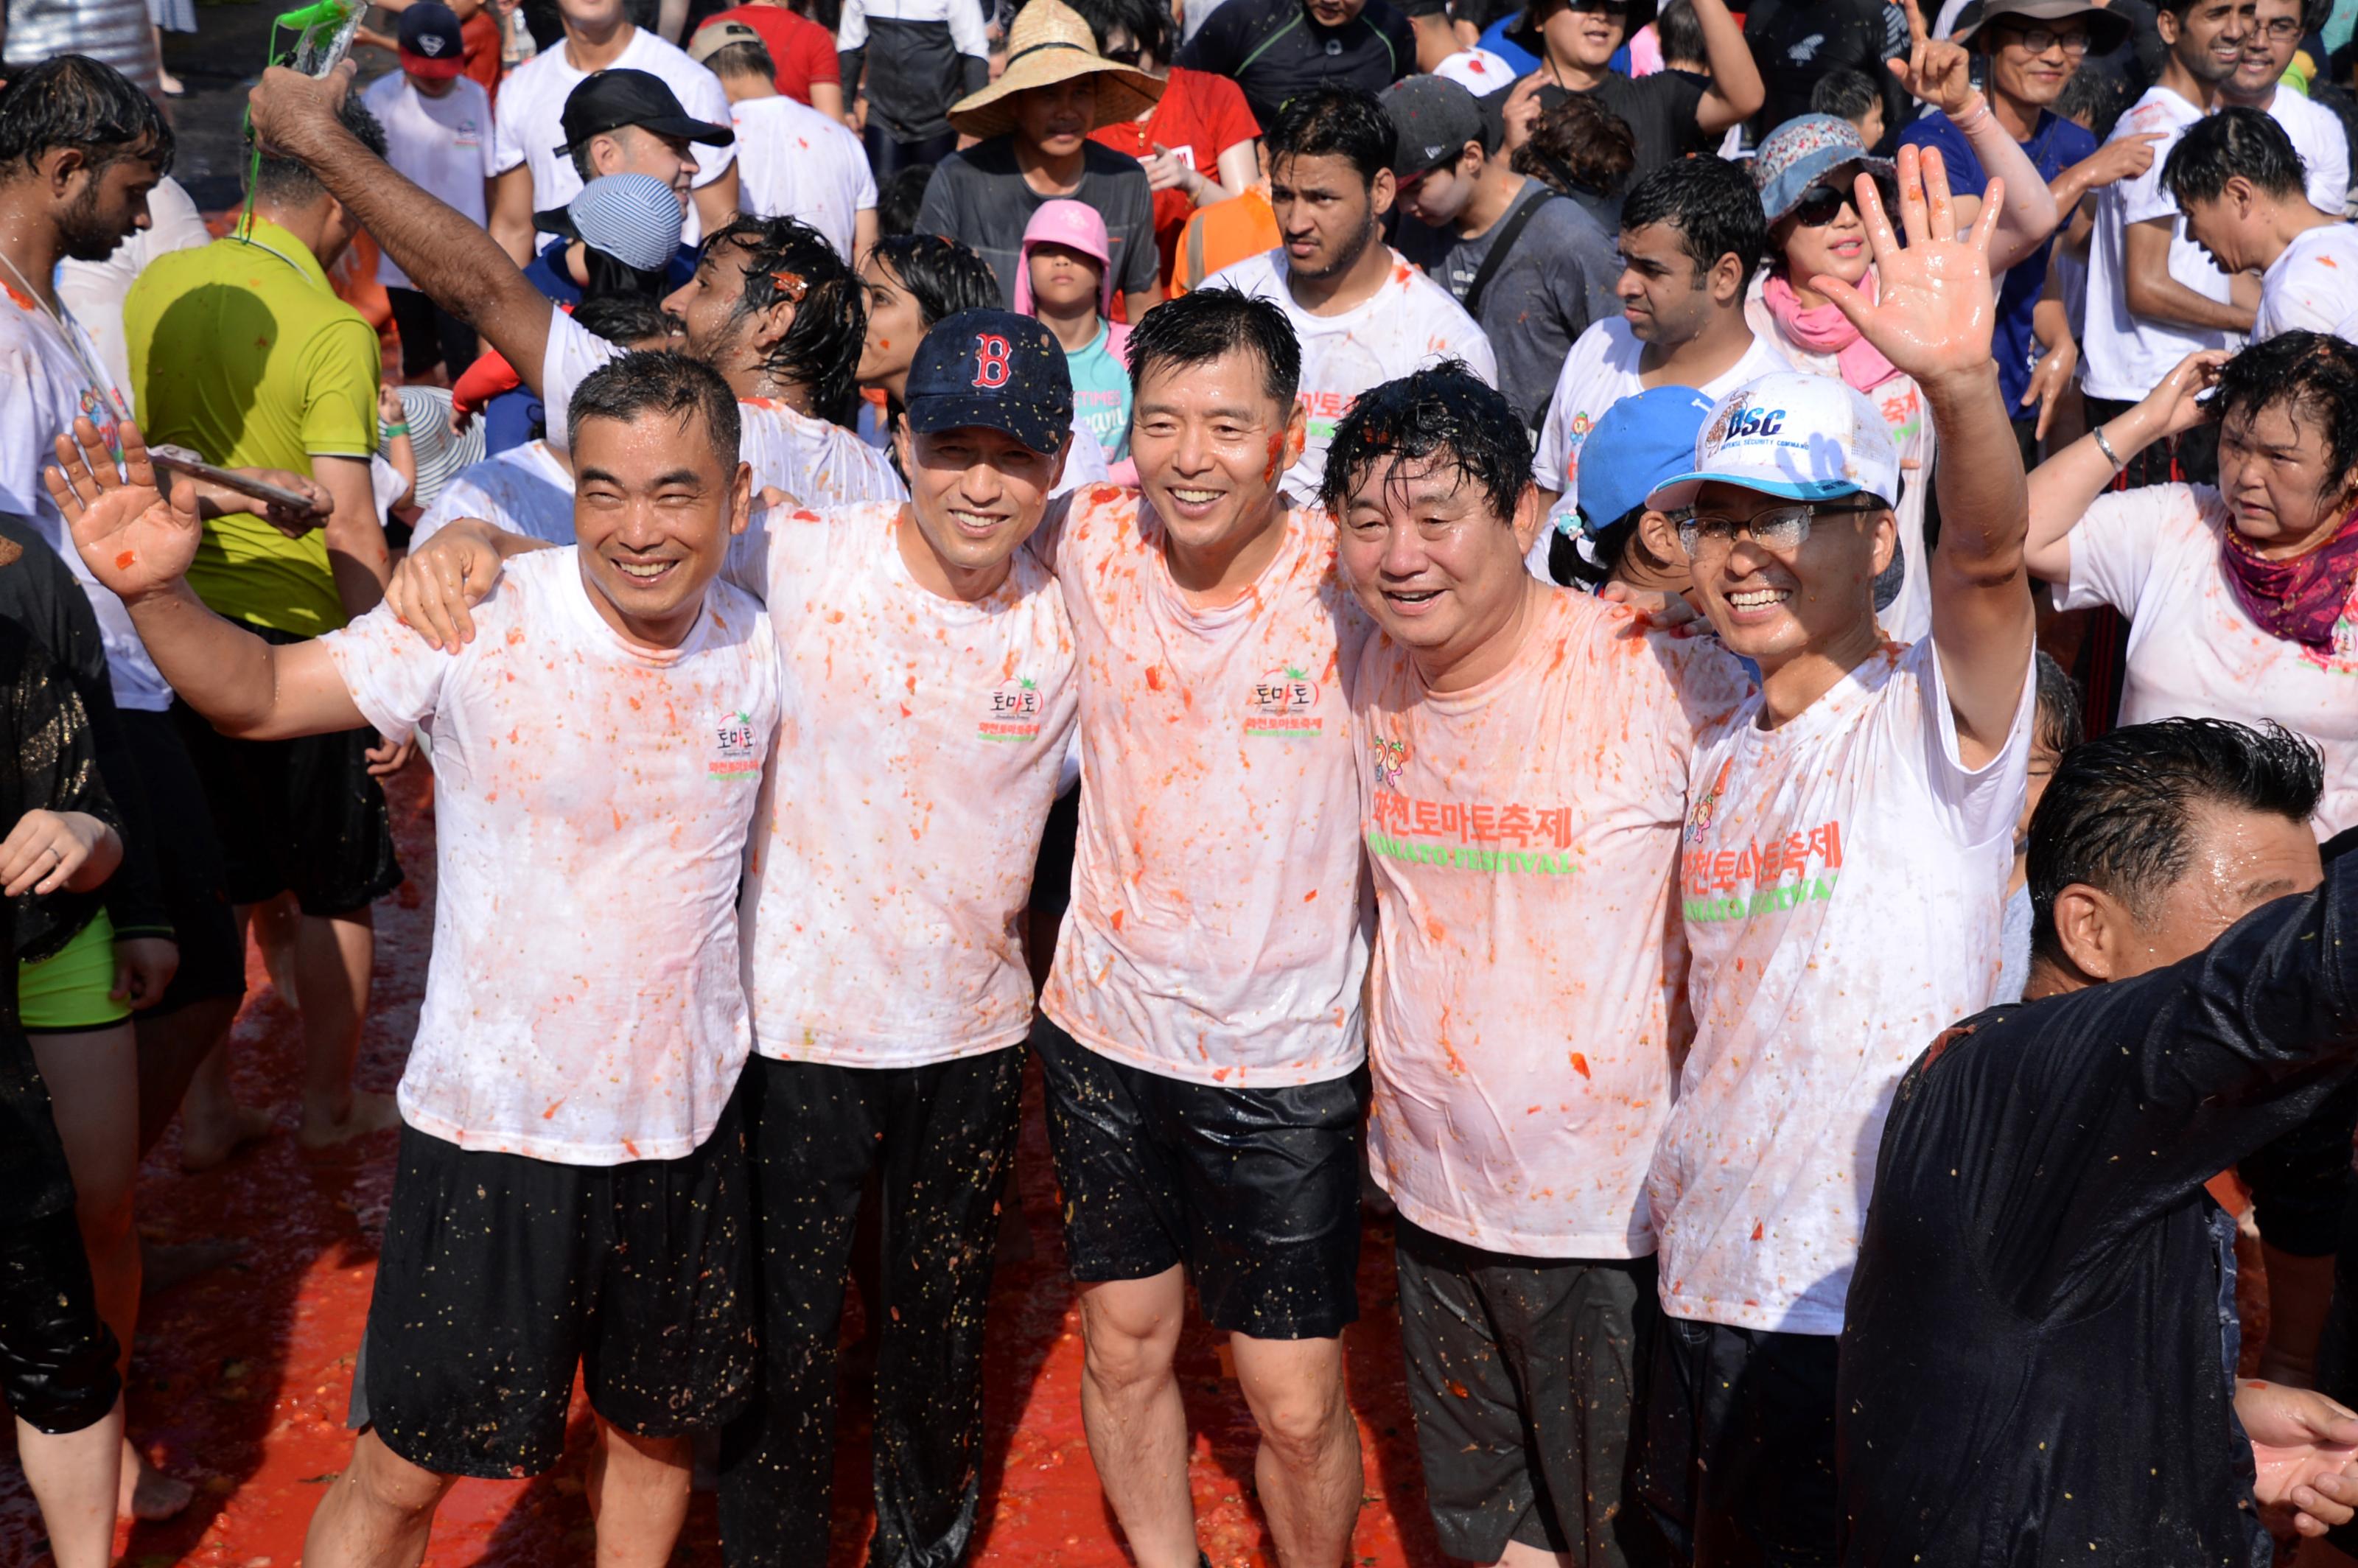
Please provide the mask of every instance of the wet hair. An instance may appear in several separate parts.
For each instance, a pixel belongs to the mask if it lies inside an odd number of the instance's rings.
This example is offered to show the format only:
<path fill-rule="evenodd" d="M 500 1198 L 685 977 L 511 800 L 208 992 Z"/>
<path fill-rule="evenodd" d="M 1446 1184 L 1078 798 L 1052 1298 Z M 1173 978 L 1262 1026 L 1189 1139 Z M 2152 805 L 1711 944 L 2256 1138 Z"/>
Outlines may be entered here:
<path fill-rule="evenodd" d="M 2104 71 L 2082 68 L 2073 71 L 2050 108 L 2059 117 L 2077 122 L 2084 117 L 2088 130 L 2102 142 L 2109 138 L 2127 102 L 2115 77 Z"/>
<path fill-rule="evenodd" d="M 173 132 L 153 102 L 116 69 L 87 56 L 69 54 L 6 71 L 0 88 L 0 181 L 36 169 L 43 153 L 62 148 L 81 150 L 92 175 L 123 157 L 146 154 L 160 172 L 168 172 L 176 152 Z"/>
<path fill-rule="evenodd" d="M 745 284 L 733 316 L 740 320 L 787 300 L 797 304 L 795 320 L 784 336 L 769 349 L 766 368 L 771 374 L 808 388 L 818 409 L 835 410 L 849 398 L 866 332 L 865 290 L 830 242 L 811 225 L 791 217 L 755 218 L 741 215 L 706 239 L 703 249 L 708 255 L 723 247 L 735 248 Z"/>
<path fill-rule="evenodd" d="M 634 350 L 592 371 L 576 388 L 567 412 L 568 444 L 578 455 L 583 424 L 593 417 L 629 423 L 649 414 L 674 416 L 685 434 L 689 415 L 702 415 L 711 449 L 727 475 L 733 476 L 740 459 L 741 422 L 736 395 L 715 368 L 684 354 Z"/>
<path fill-rule="evenodd" d="M 727 45 L 712 52 L 702 63 L 718 77 L 755 77 L 771 81 L 775 77 L 775 65 L 765 46 L 759 41 L 747 40 Z"/>
<path fill-rule="evenodd" d="M 1511 153 L 1509 166 L 1516 172 L 1533 178 L 1560 194 L 1570 195 L 1576 189 L 1604 195 L 1620 189 L 1636 167 L 1635 138 L 1628 124 L 1588 94 L 1573 93 L 1538 117 L 1525 144 Z"/>
<path fill-rule="evenodd" d="M 2338 336 L 2297 330 L 2249 345 L 2220 368 L 2212 410 L 2222 423 L 2239 415 L 2251 417 L 2281 404 L 2292 413 L 2309 416 L 2320 426 L 2328 462 L 2321 496 L 2331 496 L 2358 461 L 2358 345 Z"/>
<path fill-rule="evenodd" d="M 1067 5 L 1089 26 L 1098 52 L 1104 54 L 1110 36 L 1117 28 L 1128 32 L 1146 55 L 1158 62 L 1167 62 L 1171 19 L 1163 0 L 1065 0 Z"/>
<path fill-rule="evenodd" d="M 2060 754 L 2070 752 L 2084 740 L 2082 701 L 2077 683 L 2061 663 L 2043 650 L 2036 652 L 2035 727 L 2037 735 Z"/>
<path fill-rule="evenodd" d="M 1371 187 L 1378 174 L 1390 167 L 1396 143 L 1395 131 L 1379 99 L 1361 89 L 1329 82 L 1291 98 L 1281 107 L 1274 124 L 1266 132 L 1265 144 L 1272 171 L 1282 159 L 1338 156 L 1351 164 L 1366 186 Z"/>
<path fill-rule="evenodd" d="M 1671 0 L 1660 10 L 1656 24 L 1661 53 L 1665 62 L 1705 62 L 1708 58 L 1707 44 L 1701 24 L 1694 15 L 1692 0 Z"/>
<path fill-rule="evenodd" d="M 1224 287 L 1208 287 L 1152 308 L 1131 330 L 1126 351 L 1134 393 L 1141 386 L 1149 368 L 1207 365 L 1240 350 L 1254 355 L 1263 367 L 1263 393 L 1290 415 L 1301 380 L 1301 351 L 1294 330 L 1282 309 L 1271 302 Z"/>
<path fill-rule="evenodd" d="M 917 303 L 923 327 L 927 330 L 945 318 L 969 309 L 1000 308 L 1001 296 L 994 272 L 979 254 L 961 242 L 934 235 L 904 234 L 879 241 L 871 254 L 887 265 Z"/>
<path fill-rule="evenodd" d="M 1336 427 L 1328 451 L 1319 499 L 1330 515 L 1341 518 L 1356 488 L 1385 460 L 1402 459 L 1432 467 L 1445 462 L 1455 466 L 1461 481 L 1479 485 L 1497 517 L 1510 524 L 1518 501 L 1531 483 L 1532 449 L 1529 434 L 1505 397 L 1458 361 L 1451 360 L 1386 383 L 1358 396 Z"/>
<path fill-rule="evenodd" d="M 1683 249 L 1701 277 L 1724 255 L 1736 255 L 1747 281 L 1768 253 L 1768 232 L 1762 205 L 1749 177 L 1736 165 L 1715 157 L 1680 158 L 1649 172 L 1629 189 L 1621 209 L 1620 230 L 1631 232 L 1655 223 L 1669 223 L 1680 232 Z"/>
<path fill-rule="evenodd" d="M 1829 114 L 1855 124 L 1883 102 L 1877 83 L 1859 70 L 1845 67 L 1836 67 L 1819 79 L 1811 91 L 1809 107 L 1812 113 Z"/>
<path fill-rule="evenodd" d="M 266 200 L 291 209 L 308 208 L 327 191 L 307 165 L 297 159 L 264 155 L 255 166 L 250 197 L 256 201 Z M 384 128 L 357 92 L 348 94 L 338 109 L 336 117 L 341 125 L 381 160 L 386 156 L 387 145 Z"/>
<path fill-rule="evenodd" d="M 2081 883 L 2107 892 L 2141 917 L 2158 895 L 2184 875 L 2195 848 L 2190 840 L 2193 812 L 2204 804 L 2307 824 L 2324 790 L 2321 755 L 2313 744 L 2272 722 L 2256 729 L 2214 718 L 2178 718 L 2114 730 L 2067 752 L 2032 818 L 2027 857 L 2027 882 L 2033 904 L 2033 954 L 2052 962 L 2067 962 L 2054 924 L 2054 902 L 2064 888 Z"/>
<path fill-rule="evenodd" d="M 2281 199 L 2303 196 L 2306 182 L 2302 162 L 2285 131 L 2264 110 L 2227 105 L 2190 124 L 2167 154 L 2161 179 L 2182 208 L 2193 202 L 2217 200 L 2230 179 L 2241 176 L 2257 189 Z"/>
<path fill-rule="evenodd" d="M 907 234 L 914 231 L 936 165 L 926 163 L 903 167 L 882 184 L 877 209 L 880 236 L 886 238 Z"/>
<path fill-rule="evenodd" d="M 648 299 L 620 295 L 583 299 L 571 313 L 574 322 L 584 330 L 607 341 L 624 345 L 676 336 L 684 331 L 683 319 Z"/>

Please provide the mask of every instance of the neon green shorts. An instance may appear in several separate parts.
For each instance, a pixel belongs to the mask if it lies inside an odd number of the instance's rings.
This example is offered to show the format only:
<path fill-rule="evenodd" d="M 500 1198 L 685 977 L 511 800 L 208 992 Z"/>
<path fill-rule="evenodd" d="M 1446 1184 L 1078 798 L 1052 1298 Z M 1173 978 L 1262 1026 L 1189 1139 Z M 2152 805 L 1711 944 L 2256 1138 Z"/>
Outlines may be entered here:
<path fill-rule="evenodd" d="M 128 1003 L 109 998 L 115 976 L 114 931 L 108 914 L 102 909 L 65 947 L 43 960 L 19 962 L 17 977 L 21 1026 L 27 1033 L 66 1033 L 102 1029 L 130 1018 Z"/>

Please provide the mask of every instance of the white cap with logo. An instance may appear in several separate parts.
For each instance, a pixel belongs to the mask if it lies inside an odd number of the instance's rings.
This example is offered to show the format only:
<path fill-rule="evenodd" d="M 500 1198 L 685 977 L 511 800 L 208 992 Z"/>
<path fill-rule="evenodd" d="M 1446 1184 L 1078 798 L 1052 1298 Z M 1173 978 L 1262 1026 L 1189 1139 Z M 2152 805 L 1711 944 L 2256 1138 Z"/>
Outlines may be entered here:
<path fill-rule="evenodd" d="M 1886 422 L 1868 398 L 1835 377 L 1786 371 L 1761 377 L 1721 398 L 1697 436 L 1693 470 L 1657 485 L 1646 498 L 1650 508 L 1668 512 L 1689 506 L 1704 484 L 1715 481 L 1800 502 L 1826 502 L 1864 492 L 1891 504 L 1898 500 L 1899 459 Z"/>

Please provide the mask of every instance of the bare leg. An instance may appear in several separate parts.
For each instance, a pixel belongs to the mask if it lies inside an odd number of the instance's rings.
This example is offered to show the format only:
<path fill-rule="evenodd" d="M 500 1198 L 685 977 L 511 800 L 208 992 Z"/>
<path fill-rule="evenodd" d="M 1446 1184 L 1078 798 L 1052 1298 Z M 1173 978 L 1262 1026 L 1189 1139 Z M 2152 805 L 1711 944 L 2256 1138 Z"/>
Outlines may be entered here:
<path fill-rule="evenodd" d="M 137 1152 L 142 1159 L 157 1144 L 188 1095 L 200 1066 L 221 1047 L 239 1005 L 234 998 L 220 997 L 193 1001 L 164 1013 L 135 1014 L 133 1024 L 137 1037 L 140 1105 Z"/>
<path fill-rule="evenodd" d="M 1578 1568 L 1574 1556 L 1571 1552 L 1556 1552 L 1510 1540 L 1496 1568 Z"/>
<path fill-rule="evenodd" d="M 19 1419 L 15 1424 L 20 1465 L 38 1507 L 57 1568 L 105 1568 L 113 1562 L 119 1465 L 123 1444 L 123 1404 L 119 1398 L 107 1416 L 80 1432 L 58 1435 L 44 1434 Z"/>
<path fill-rule="evenodd" d="M 231 1086 L 227 1026 L 200 1059 L 182 1100 L 183 1137 L 179 1162 L 184 1172 L 202 1171 L 222 1163 L 243 1145 L 268 1136 L 276 1123 L 268 1110 L 243 1106 L 234 1098 Z M 267 957 L 274 950 L 274 935 L 284 936 L 284 900 L 273 900 L 259 905 L 238 905 L 234 911 L 242 953 L 250 933 Z M 285 969 L 273 963 L 269 971 L 290 1003 L 294 1000 L 285 983 Z"/>
<path fill-rule="evenodd" d="M 158 85 L 166 95 L 175 97 L 183 95 L 185 89 L 184 84 L 162 66 L 162 32 L 159 27 L 150 27 L 155 38 L 158 64 Z"/>
<path fill-rule="evenodd" d="M 591 1454 L 586 1496 L 597 1529 L 596 1568 L 662 1568 L 669 1562 L 687 1510 L 692 1479 L 692 1437 L 647 1438 L 622 1432 L 599 1418 L 600 1443 Z"/>
<path fill-rule="evenodd" d="M 1363 1473 L 1359 1436 L 1347 1404 L 1341 1339 L 1262 1340 L 1238 1334 L 1230 1336 L 1238 1379 L 1263 1436 L 1255 1467 L 1258 1491 L 1269 1520 L 1280 1568 L 1334 1568 L 1346 1561 L 1362 1495 Z"/>
<path fill-rule="evenodd" d="M 395 1125 L 398 1117 L 390 1096 L 357 1091 L 351 1085 L 373 975 L 373 913 L 365 908 L 331 918 L 301 916 L 296 931 L 295 970 L 306 1049 L 299 1145 L 317 1151 Z"/>
<path fill-rule="evenodd" d="M 370 1430 L 358 1436 L 349 1464 L 325 1492 L 309 1523 L 302 1556 L 307 1568 L 415 1568 L 422 1560 L 436 1509 L 453 1481 L 399 1458 Z"/>
<path fill-rule="evenodd" d="M 1173 1363 L 1185 1306 L 1184 1271 L 1176 1266 L 1149 1279 L 1086 1284 L 1080 1297 L 1085 1349 L 1081 1407 L 1090 1451 L 1107 1498 L 1124 1530 L 1137 1568 L 1196 1568 L 1198 1552 L 1187 1470 L 1187 1423 Z"/>

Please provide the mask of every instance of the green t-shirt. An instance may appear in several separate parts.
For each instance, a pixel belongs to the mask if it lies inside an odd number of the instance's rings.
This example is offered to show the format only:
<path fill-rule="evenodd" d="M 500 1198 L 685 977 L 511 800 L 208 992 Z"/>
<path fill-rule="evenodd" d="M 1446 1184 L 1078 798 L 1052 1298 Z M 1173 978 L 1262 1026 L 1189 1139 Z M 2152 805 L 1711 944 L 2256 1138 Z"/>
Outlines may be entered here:
<path fill-rule="evenodd" d="M 277 225 L 257 219 L 248 241 L 233 236 L 158 257 L 144 268 L 126 298 L 124 317 L 136 408 L 147 440 L 186 446 L 215 464 L 310 472 L 312 457 L 370 458 L 378 439 L 379 337 L 360 314 L 335 296 L 320 265 L 301 242 Z M 187 579 L 200 599 L 221 615 L 298 635 L 315 635 L 345 624 L 321 532 L 290 539 L 258 515 L 240 514 L 210 521 Z"/>

